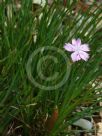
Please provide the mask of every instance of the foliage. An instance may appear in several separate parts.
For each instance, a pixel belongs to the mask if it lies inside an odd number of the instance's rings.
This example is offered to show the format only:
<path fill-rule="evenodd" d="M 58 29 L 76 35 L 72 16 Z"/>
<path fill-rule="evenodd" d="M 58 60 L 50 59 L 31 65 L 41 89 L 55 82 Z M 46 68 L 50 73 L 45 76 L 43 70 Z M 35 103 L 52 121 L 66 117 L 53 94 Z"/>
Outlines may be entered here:
<path fill-rule="evenodd" d="M 13 2 L 9 1 L 3 2 L 0 6 L 0 75 L 0 82 L 1 86 L 0 93 L 0 133 L 2 136 L 8 133 L 13 133 L 13 135 L 21 134 L 25 136 L 32 135 L 46 135 L 47 129 L 45 118 L 49 118 L 52 114 L 56 105 L 58 109 L 58 118 L 54 124 L 49 135 L 53 136 L 60 135 L 64 135 L 69 133 L 66 128 L 76 120 L 82 117 L 91 116 L 94 112 L 98 112 L 100 108 L 98 105 L 99 101 L 101 101 L 101 88 L 99 87 L 100 83 L 97 79 L 102 75 L 102 64 L 101 66 L 102 58 L 102 37 L 101 29 L 99 25 L 102 19 L 101 12 L 101 5 L 92 10 L 95 4 L 91 5 L 85 13 L 81 9 L 76 13 L 73 9 L 77 3 L 77 1 L 70 2 L 69 0 L 67 3 L 67 8 L 63 7 L 59 2 L 54 2 L 51 6 L 45 5 L 45 8 L 40 8 L 33 12 L 32 11 L 32 4 L 31 0 L 22 0 L 21 3 L 22 6 L 19 10 L 15 7 Z M 74 38 L 80 38 L 84 43 L 88 43 L 90 47 L 90 57 L 87 62 L 81 61 L 75 63 L 71 62 L 70 55 L 65 51 L 63 47 L 66 42 L 70 42 Z M 38 73 L 40 73 L 41 67 L 37 72 L 37 66 L 40 59 L 47 55 L 49 55 L 58 58 L 58 64 L 54 64 L 53 62 L 49 60 L 43 61 L 42 69 L 46 77 L 52 75 L 57 72 L 60 73 L 57 79 L 48 83 L 46 80 L 40 79 Z M 33 84 L 29 79 L 30 75 L 28 74 L 32 74 L 35 79 L 40 83 L 49 87 L 50 84 L 55 86 L 55 89 L 51 90 L 45 90 L 38 87 Z M 66 72 L 66 66 L 68 73 L 68 79 L 60 88 L 56 88 L 56 84 L 62 80 L 62 78 Z M 67 63 L 59 53 L 59 50 L 63 51 L 68 58 Z M 11 4 L 12 14 L 5 13 L 5 9 Z M 75 112 L 77 107 L 86 106 L 86 108 L 81 112 Z M 42 49 L 35 57 L 31 56 L 38 48 Z M 56 50 L 45 50 L 47 46 L 52 47 Z M 30 67 L 28 66 L 30 60 L 32 62 Z M 14 130 L 9 129 L 13 125 Z"/>

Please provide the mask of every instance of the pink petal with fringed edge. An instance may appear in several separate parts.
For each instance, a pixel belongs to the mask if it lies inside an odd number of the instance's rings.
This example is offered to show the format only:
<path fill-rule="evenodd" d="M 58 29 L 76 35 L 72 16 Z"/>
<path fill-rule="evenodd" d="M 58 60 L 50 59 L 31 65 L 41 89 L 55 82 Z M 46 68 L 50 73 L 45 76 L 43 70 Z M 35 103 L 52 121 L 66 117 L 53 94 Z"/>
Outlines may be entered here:
<path fill-rule="evenodd" d="M 72 39 L 72 44 L 76 46 L 77 44 L 77 43 L 76 39 Z"/>
<path fill-rule="evenodd" d="M 80 46 L 80 50 L 85 51 L 90 51 L 88 44 L 84 44 Z"/>
<path fill-rule="evenodd" d="M 76 52 L 75 52 L 71 54 L 71 57 L 73 62 L 81 60 L 81 59 L 80 55 Z"/>
<path fill-rule="evenodd" d="M 82 60 L 83 59 L 85 61 L 87 61 L 89 58 L 89 54 L 83 51 L 79 51 L 79 54 Z"/>
<path fill-rule="evenodd" d="M 79 47 L 81 44 L 81 40 L 79 38 L 76 40 L 76 43 Z"/>
<path fill-rule="evenodd" d="M 72 44 L 68 43 L 69 44 L 66 43 L 64 47 L 64 49 L 70 52 L 74 52 L 75 50 L 74 46 Z"/>

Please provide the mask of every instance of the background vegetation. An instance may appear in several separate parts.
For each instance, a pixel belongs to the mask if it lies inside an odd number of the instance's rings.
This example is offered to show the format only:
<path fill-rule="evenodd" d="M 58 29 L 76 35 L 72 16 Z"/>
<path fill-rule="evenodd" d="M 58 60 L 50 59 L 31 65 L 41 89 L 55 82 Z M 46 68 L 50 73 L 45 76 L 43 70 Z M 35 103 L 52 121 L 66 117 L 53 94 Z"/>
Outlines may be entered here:
<path fill-rule="evenodd" d="M 100 78 L 102 74 L 102 29 L 100 23 L 102 18 L 101 5 L 95 7 L 95 2 L 84 12 L 81 8 L 77 8 L 77 1 L 68 1 L 66 7 L 62 6 L 62 5 L 59 1 L 55 2 L 50 6 L 46 4 L 43 8 L 39 6 L 36 9 L 37 4 L 32 6 L 32 0 L 21 0 L 21 9 L 18 9 L 13 1 L 8 0 L 1 3 L 0 6 L 0 85 L 0 135 L 4 136 L 7 135 L 11 135 L 15 136 L 20 134 L 24 136 L 37 136 L 41 135 L 44 136 L 48 135 L 55 136 L 59 135 L 64 136 L 70 133 L 72 133 L 66 128 L 74 122 L 80 118 L 90 117 L 94 112 L 98 112 L 101 107 L 98 106 L 99 101 L 101 101 L 102 97 L 102 89 L 100 86 Z M 72 38 L 80 38 L 83 43 L 88 43 L 90 48 L 90 58 L 87 62 L 81 61 L 75 63 L 71 62 L 70 58 L 70 54 L 64 51 L 63 47 L 66 42 L 71 42 Z M 68 66 L 68 79 L 63 86 L 57 89 L 50 90 L 46 90 L 36 87 L 29 79 L 29 66 L 27 67 L 30 55 L 40 47 L 44 47 L 46 50 L 46 46 L 53 47 L 57 48 L 61 50 L 67 55 L 68 59 L 67 64 L 63 58 L 58 52 L 57 50 L 51 51 L 50 49 L 49 51 L 43 50 L 34 57 L 31 64 L 31 72 L 34 78 L 40 83 L 49 87 L 49 85 L 56 85 L 62 78 L 66 71 L 66 66 Z M 58 65 L 54 64 L 49 60 L 44 62 L 42 68 L 45 76 L 50 76 L 57 71 L 60 73 L 57 79 L 50 82 L 50 83 L 39 78 L 37 70 L 36 70 L 39 60 L 46 55 L 52 55 L 58 59 Z M 82 106 L 86 107 L 82 111 L 76 112 L 77 108 L 83 107 Z"/>

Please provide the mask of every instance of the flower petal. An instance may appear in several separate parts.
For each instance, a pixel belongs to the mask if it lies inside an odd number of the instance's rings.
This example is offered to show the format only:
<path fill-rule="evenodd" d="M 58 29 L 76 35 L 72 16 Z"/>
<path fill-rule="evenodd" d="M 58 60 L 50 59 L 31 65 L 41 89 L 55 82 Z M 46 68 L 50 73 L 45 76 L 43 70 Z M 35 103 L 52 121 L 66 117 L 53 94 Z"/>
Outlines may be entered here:
<path fill-rule="evenodd" d="M 79 38 L 77 39 L 72 39 L 72 43 L 74 46 L 78 46 L 78 48 L 81 44 L 81 40 Z"/>
<path fill-rule="evenodd" d="M 77 45 L 77 43 L 76 39 L 72 39 L 72 43 L 73 45 Z"/>
<path fill-rule="evenodd" d="M 73 45 L 69 43 L 66 43 L 64 47 L 64 49 L 70 52 L 76 51 L 75 50 Z"/>
<path fill-rule="evenodd" d="M 79 54 L 77 53 L 79 52 L 75 52 L 71 54 L 71 59 L 72 57 L 73 62 L 81 60 L 81 58 Z"/>
<path fill-rule="evenodd" d="M 88 44 L 84 44 L 80 46 L 80 50 L 85 51 L 90 51 Z"/>
<path fill-rule="evenodd" d="M 79 45 L 80 47 L 81 43 L 81 40 L 78 38 L 76 41 L 77 45 Z"/>
<path fill-rule="evenodd" d="M 81 58 L 82 59 L 86 61 L 89 59 L 89 54 L 83 51 L 79 51 L 79 54 Z"/>

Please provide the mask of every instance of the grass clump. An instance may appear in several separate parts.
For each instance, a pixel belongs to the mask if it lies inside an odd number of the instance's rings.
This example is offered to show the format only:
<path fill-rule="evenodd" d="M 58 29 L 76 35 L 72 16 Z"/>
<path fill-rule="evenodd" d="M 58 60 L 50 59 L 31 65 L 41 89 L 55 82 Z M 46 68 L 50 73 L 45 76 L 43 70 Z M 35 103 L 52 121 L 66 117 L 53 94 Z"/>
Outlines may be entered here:
<path fill-rule="evenodd" d="M 66 8 L 62 6 L 59 2 L 54 2 L 50 7 L 46 4 L 43 8 L 41 7 L 36 10 L 32 11 L 32 0 L 21 0 L 21 8 L 17 9 L 14 2 L 10 0 L 0 3 L 0 76 L 0 85 L 1 83 L 0 92 L 0 134 L 3 136 L 8 135 L 12 135 L 35 136 L 43 135 L 44 136 L 49 135 L 53 136 L 70 134 L 69 133 L 66 128 L 74 122 L 80 118 L 83 118 L 87 116 L 91 116 L 94 112 L 98 112 L 100 108 L 98 104 L 101 100 L 101 95 L 100 78 L 102 74 L 102 68 L 101 64 L 102 60 L 102 48 L 101 27 L 100 23 L 102 18 L 101 14 L 101 7 L 100 5 L 93 10 L 94 4 L 89 7 L 85 13 L 80 9 L 77 13 L 73 8 L 77 5 L 77 1 L 67 2 Z M 66 42 L 70 42 L 74 38 L 80 38 L 84 43 L 88 43 L 90 47 L 90 57 L 87 62 L 81 61 L 73 63 L 70 57 L 70 53 L 66 53 L 63 47 Z M 87 106 L 83 111 L 76 113 L 76 108 L 83 106 Z M 58 86 L 59 82 L 61 85 Z"/>

